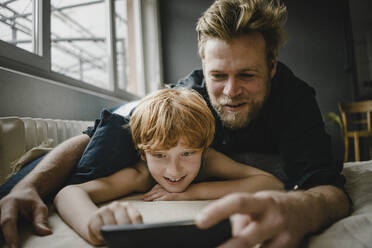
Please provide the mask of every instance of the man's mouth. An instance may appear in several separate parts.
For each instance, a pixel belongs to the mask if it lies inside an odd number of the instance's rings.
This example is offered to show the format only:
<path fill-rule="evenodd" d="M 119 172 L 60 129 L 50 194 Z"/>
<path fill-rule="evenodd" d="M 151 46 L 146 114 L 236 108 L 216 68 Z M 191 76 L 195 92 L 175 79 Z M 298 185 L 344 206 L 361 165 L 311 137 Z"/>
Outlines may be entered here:
<path fill-rule="evenodd" d="M 164 177 L 168 183 L 173 184 L 177 184 L 184 180 L 184 179 L 186 176 L 187 175 L 177 178 L 172 178 Z"/>
<path fill-rule="evenodd" d="M 231 111 L 239 111 L 246 106 L 247 103 L 245 102 L 241 103 L 235 104 L 225 104 L 223 105 L 226 110 Z"/>
<path fill-rule="evenodd" d="M 233 107 L 238 107 L 243 105 L 247 103 L 240 103 L 238 104 L 227 104 L 224 106 Z"/>

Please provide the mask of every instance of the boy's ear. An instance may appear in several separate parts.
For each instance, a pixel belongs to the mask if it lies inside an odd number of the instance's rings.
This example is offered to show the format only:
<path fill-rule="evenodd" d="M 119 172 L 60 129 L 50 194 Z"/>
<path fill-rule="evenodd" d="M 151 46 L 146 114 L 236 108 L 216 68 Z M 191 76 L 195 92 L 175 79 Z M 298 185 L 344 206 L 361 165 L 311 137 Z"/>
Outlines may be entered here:
<path fill-rule="evenodd" d="M 204 164 L 206 156 L 206 155 L 208 151 L 209 147 L 208 147 L 204 149 L 202 153 L 202 160 Z"/>
<path fill-rule="evenodd" d="M 143 151 L 141 154 L 141 159 L 145 161 L 146 161 L 146 157 Z"/>

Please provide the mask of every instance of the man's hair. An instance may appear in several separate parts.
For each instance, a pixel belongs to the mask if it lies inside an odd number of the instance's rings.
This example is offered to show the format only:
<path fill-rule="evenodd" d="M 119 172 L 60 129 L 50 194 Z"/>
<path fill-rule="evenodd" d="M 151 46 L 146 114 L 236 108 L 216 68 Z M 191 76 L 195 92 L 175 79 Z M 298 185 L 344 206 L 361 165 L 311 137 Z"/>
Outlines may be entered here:
<path fill-rule="evenodd" d="M 204 150 L 213 142 L 215 127 L 214 118 L 207 104 L 199 93 L 193 90 L 180 87 L 176 89 L 163 89 L 155 92 L 145 97 L 136 108 L 130 119 L 130 124 L 134 145 L 142 156 L 145 151 L 149 151 L 157 149 L 169 149 L 177 145 L 182 137 L 184 145 L 194 148 Z"/>
<path fill-rule="evenodd" d="M 277 57 L 279 47 L 286 42 L 286 33 L 284 29 L 284 25 L 287 19 L 287 11 L 285 6 L 281 4 L 279 0 L 275 2 L 272 0 L 217 0 L 209 7 L 199 19 L 197 23 L 196 30 L 198 34 L 198 44 L 200 57 L 204 60 L 204 48 L 207 40 L 215 38 L 228 41 L 241 35 L 248 34 L 254 32 L 258 32 L 262 34 L 266 44 L 266 59 L 269 62 Z"/>

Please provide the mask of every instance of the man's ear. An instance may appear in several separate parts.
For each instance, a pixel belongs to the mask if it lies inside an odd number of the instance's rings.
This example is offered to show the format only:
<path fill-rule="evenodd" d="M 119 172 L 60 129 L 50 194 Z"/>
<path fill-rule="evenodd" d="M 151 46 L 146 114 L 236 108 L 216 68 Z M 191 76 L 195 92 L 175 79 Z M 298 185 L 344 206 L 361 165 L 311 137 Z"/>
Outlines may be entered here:
<path fill-rule="evenodd" d="M 275 59 L 274 58 L 271 62 L 270 71 L 271 69 L 270 74 L 271 79 L 273 79 L 274 75 L 275 77 L 277 66 L 277 60 Z"/>

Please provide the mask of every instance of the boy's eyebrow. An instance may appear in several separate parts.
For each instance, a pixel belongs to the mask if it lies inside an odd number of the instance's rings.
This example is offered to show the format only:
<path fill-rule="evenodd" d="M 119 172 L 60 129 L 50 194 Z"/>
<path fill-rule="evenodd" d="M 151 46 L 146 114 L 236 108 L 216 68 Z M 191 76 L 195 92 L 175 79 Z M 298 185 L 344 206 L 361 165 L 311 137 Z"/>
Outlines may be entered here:
<path fill-rule="evenodd" d="M 185 148 L 182 150 L 190 150 L 195 151 L 202 150 L 202 148 Z"/>

